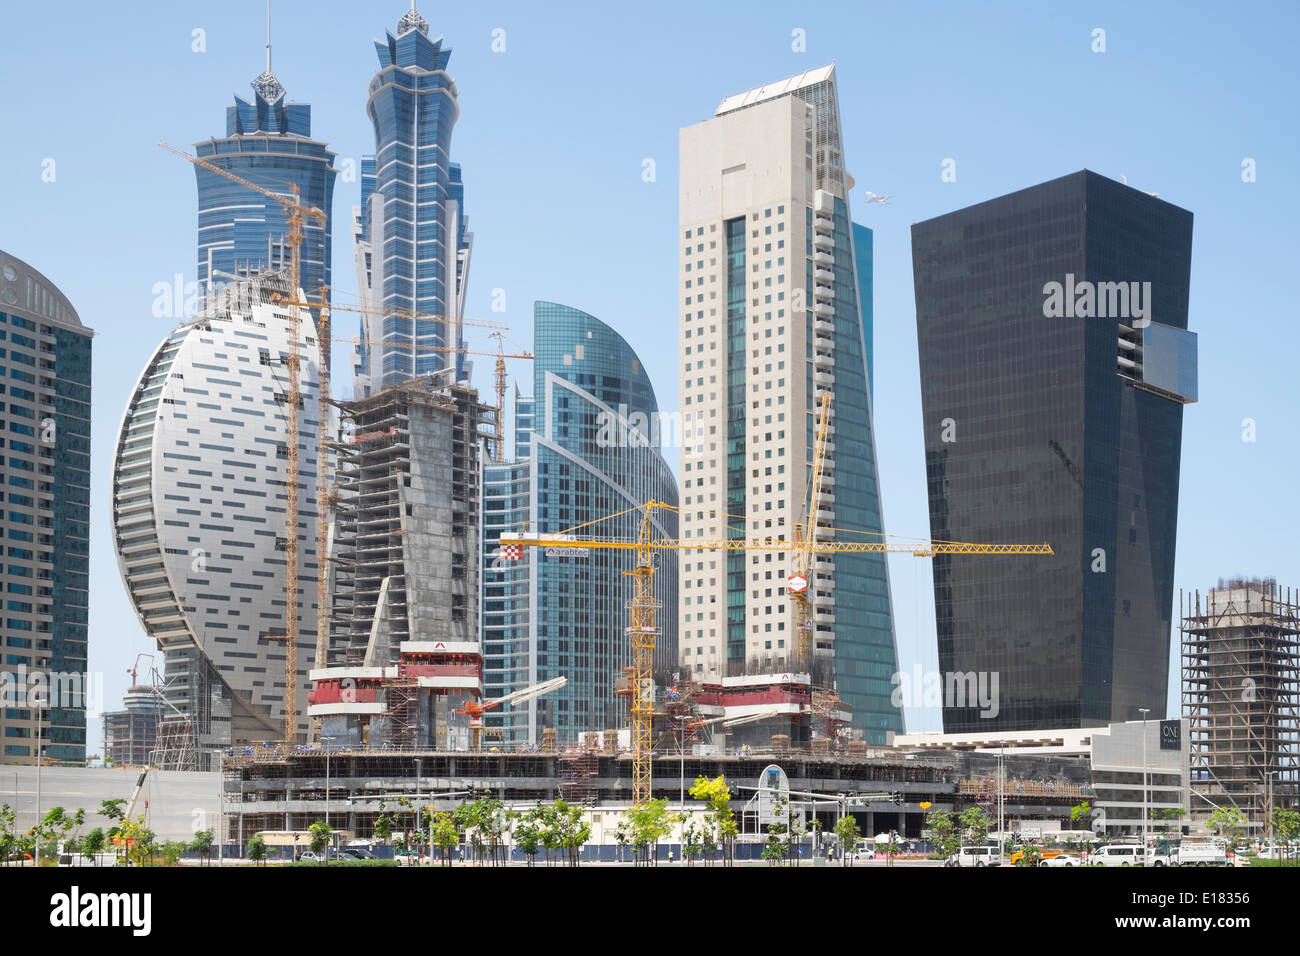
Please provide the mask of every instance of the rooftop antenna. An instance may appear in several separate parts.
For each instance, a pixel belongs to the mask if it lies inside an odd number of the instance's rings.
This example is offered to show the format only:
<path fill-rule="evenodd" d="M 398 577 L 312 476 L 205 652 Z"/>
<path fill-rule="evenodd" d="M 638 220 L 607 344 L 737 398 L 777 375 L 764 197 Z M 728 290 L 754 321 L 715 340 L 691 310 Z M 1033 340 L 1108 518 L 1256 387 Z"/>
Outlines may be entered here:
<path fill-rule="evenodd" d="M 265 72 L 253 81 L 252 86 L 255 92 L 260 95 L 269 103 L 275 103 L 283 96 L 285 91 L 283 87 L 275 77 L 272 71 L 271 22 L 271 0 L 267 0 L 267 24 L 266 67 Z"/>

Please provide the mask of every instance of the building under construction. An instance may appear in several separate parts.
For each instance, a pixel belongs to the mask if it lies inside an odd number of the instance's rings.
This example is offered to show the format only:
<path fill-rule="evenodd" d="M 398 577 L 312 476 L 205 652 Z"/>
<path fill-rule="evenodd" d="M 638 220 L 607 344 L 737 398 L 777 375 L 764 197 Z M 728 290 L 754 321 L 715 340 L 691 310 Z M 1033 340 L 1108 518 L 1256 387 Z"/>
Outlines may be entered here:
<path fill-rule="evenodd" d="M 103 742 L 105 762 L 118 767 L 131 767 L 146 766 L 151 762 L 156 745 L 160 720 L 164 709 L 164 702 L 156 686 L 133 684 L 123 695 L 123 710 L 103 713 Z"/>
<path fill-rule="evenodd" d="M 281 746 L 244 748 L 228 755 L 223 765 L 222 800 L 225 831 L 245 843 L 259 831 L 302 831 L 328 814 L 331 826 L 373 840 L 375 819 L 386 813 L 395 819 L 394 832 L 416 830 L 415 809 L 450 810 L 488 791 L 511 807 L 528 807 L 560 798 L 586 807 L 593 826 L 592 842 L 614 843 L 617 822 L 633 802 L 633 758 L 612 748 L 555 750 L 553 733 L 539 751 L 520 753 L 422 751 L 406 752 L 284 750 Z M 925 753 L 865 747 L 857 754 L 842 756 L 815 755 L 768 747 L 743 753 L 663 755 L 654 761 L 651 795 L 698 813 L 704 806 L 686 792 L 697 778 L 726 776 L 743 833 L 757 830 L 744 809 L 759 782 L 775 764 L 786 773 L 789 788 L 827 794 L 815 810 L 828 831 L 838 817 L 835 798 L 852 794 L 875 794 L 852 806 L 865 834 L 895 829 L 902 836 L 920 838 L 929 810 L 961 810 L 976 804 L 989 810 L 996 793 L 997 754 L 949 750 Z M 1088 760 L 1084 757 L 1037 754 L 1009 759 L 1002 775 L 1007 820 L 1050 821 L 1069 829 L 1072 806 L 1094 797 Z"/>
<path fill-rule="evenodd" d="M 1300 780 L 1300 617 L 1297 613 L 1300 594 L 1281 590 L 1274 579 L 1222 581 L 1204 596 L 1198 591 L 1182 597 L 1182 714 L 1189 721 L 1192 789 L 1200 798 L 1192 801 L 1192 818 L 1203 819 L 1217 807 L 1237 807 L 1244 811 L 1252 828 L 1264 827 L 1271 804 L 1295 806 Z"/>
<path fill-rule="evenodd" d="M 491 427 L 494 409 L 479 404 L 477 392 L 463 384 L 440 384 L 437 374 L 414 379 L 362 400 L 340 404 L 343 439 L 335 444 L 339 465 L 331 571 L 333 600 L 329 639 L 313 671 L 308 716 L 321 719 L 320 734 L 327 747 L 369 748 L 468 747 L 468 721 L 456 710 L 482 695 L 482 655 L 477 637 L 480 513 L 478 488 L 481 427 Z"/>

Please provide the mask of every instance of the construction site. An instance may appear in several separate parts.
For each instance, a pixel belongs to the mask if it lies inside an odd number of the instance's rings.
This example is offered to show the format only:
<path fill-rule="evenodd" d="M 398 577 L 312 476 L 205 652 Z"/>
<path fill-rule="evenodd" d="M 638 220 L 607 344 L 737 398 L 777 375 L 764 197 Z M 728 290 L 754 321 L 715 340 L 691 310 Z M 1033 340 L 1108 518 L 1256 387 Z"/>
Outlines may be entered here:
<path fill-rule="evenodd" d="M 241 838 L 266 829 L 299 829 L 322 817 L 347 817 L 347 830 L 366 835 L 382 802 L 417 791 L 450 799 L 487 788 L 516 803 L 560 797 L 591 806 L 642 806 L 657 795 L 684 797 L 685 780 L 698 776 L 759 777 L 774 758 L 792 767 L 790 777 L 819 792 L 889 788 L 887 798 L 867 800 L 863 813 L 889 813 L 900 832 L 918 830 L 923 808 L 964 791 L 979 755 L 912 755 L 871 748 L 836 688 L 831 614 L 835 554 L 989 557 L 1051 555 L 1050 545 L 889 539 L 832 528 L 834 411 L 831 387 L 819 379 L 810 452 L 790 533 L 749 535 L 743 515 L 717 516 L 731 525 L 720 538 L 664 536 L 654 515 L 677 508 L 665 501 L 648 500 L 554 534 L 519 528 L 501 533 L 495 558 L 508 563 L 534 548 L 569 556 L 610 548 L 630 556 L 621 577 L 626 616 L 606 623 L 624 635 L 630 662 L 610 690 L 625 705 L 625 724 L 592 728 L 564 741 L 544 722 L 536 738 L 505 754 L 484 734 L 484 713 L 528 704 L 565 689 L 563 675 L 486 699 L 479 629 L 479 579 L 482 560 L 481 468 L 486 459 L 502 460 L 505 358 L 532 359 L 527 351 L 506 355 L 501 326 L 461 318 L 460 324 L 492 326 L 499 341 L 496 354 L 396 339 L 354 345 L 441 352 L 447 366 L 350 402 L 330 400 L 331 309 L 367 312 L 300 290 L 302 224 L 322 214 L 207 161 L 168 147 L 175 155 L 277 201 L 288 217 L 290 254 L 282 291 L 270 303 L 287 314 L 288 347 L 281 356 L 287 440 L 283 447 L 285 621 L 265 634 L 284 643 L 282 733 L 240 717 L 240 699 L 211 697 L 196 704 L 221 710 L 162 719 L 153 760 L 169 768 L 221 764 L 227 815 L 238 813 Z M 792 648 L 729 662 L 725 673 L 715 676 L 668 668 L 655 658 L 663 612 L 653 584 L 661 553 L 780 559 L 793 622 Z M 302 518 L 299 498 L 315 490 L 315 630 L 303 621 Z M 485 405 L 462 376 L 462 358 L 479 354 L 496 357 L 496 405 Z M 1053 770 L 1062 789 L 1038 810 L 1059 816 L 1066 794 L 1077 796 L 1087 769 L 1068 761 Z M 313 383 L 322 399 L 319 420 L 303 434 L 302 393 Z M 321 355 L 315 383 L 301 381 L 303 340 Z M 300 458 L 314 444 L 320 475 L 304 475 Z M 311 667 L 299 667 L 299 644 L 315 648 Z M 225 745 L 199 727 L 229 727 Z M 397 323 L 445 317 L 403 312 Z M 631 535 L 602 533 L 618 518 Z M 207 655 L 195 653 L 194 666 L 213 666 Z"/>
<path fill-rule="evenodd" d="M 397 813 L 402 829 L 416 828 L 399 817 L 424 807 L 447 811 L 488 792 L 510 807 L 530 807 L 560 798 L 583 807 L 595 826 L 592 842 L 613 844 L 613 821 L 633 806 L 633 754 L 597 747 L 517 753 L 418 751 L 402 753 L 291 750 L 269 747 L 246 749 L 225 759 L 221 802 L 228 834 L 243 842 L 262 831 L 301 831 L 320 819 L 363 840 L 374 839 L 374 821 L 382 812 Z M 849 800 L 866 833 L 894 830 L 902 837 L 920 837 L 926 812 L 981 806 L 991 813 L 1002 783 L 1007 819 L 1054 823 L 1069 828 L 1071 807 L 1092 795 L 1088 762 L 1072 757 L 1022 756 L 1000 774 L 997 754 L 957 751 L 921 753 L 875 748 L 850 756 L 833 757 L 768 749 L 711 755 L 662 753 L 654 762 L 651 795 L 689 813 L 704 810 L 687 792 L 697 778 L 727 777 L 737 807 L 745 808 L 769 771 L 779 767 L 785 790 L 818 793 L 801 811 L 831 826 Z M 758 823 L 741 813 L 742 833 L 759 837 Z"/>
<path fill-rule="evenodd" d="M 1191 784 L 1195 796 L 1190 807 L 1194 819 L 1204 819 L 1220 808 L 1240 808 L 1254 827 L 1268 819 L 1274 805 L 1293 805 L 1300 794 L 1300 771 L 1296 757 L 1300 735 L 1300 595 L 1280 588 L 1274 579 L 1230 579 L 1203 595 L 1199 590 L 1181 596 L 1182 715 L 1190 722 Z"/>

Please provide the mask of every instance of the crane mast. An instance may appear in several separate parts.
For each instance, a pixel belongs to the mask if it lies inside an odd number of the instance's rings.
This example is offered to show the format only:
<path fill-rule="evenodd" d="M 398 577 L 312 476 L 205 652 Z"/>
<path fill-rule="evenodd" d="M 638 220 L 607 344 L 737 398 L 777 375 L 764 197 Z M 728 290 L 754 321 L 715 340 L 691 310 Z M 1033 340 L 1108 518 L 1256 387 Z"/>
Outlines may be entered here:
<path fill-rule="evenodd" d="M 803 526 L 794 528 L 796 547 L 796 569 L 789 586 L 790 595 L 795 606 L 796 646 L 795 660 L 811 672 L 815 649 L 813 616 L 815 593 L 810 600 L 809 590 L 815 590 L 812 558 L 818 527 L 818 513 L 825 459 L 831 397 L 829 392 L 823 392 L 820 407 L 820 417 L 808 493 L 807 517 Z"/>

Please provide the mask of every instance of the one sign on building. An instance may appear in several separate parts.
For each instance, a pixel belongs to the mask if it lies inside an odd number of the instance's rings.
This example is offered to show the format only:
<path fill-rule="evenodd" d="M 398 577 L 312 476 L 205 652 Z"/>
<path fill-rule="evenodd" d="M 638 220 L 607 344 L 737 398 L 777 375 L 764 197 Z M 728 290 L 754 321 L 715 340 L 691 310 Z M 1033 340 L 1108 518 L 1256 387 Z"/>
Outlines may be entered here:
<path fill-rule="evenodd" d="M 1161 720 L 1160 725 L 1160 750 L 1181 750 L 1181 720 L 1175 719 L 1173 720 Z"/>

